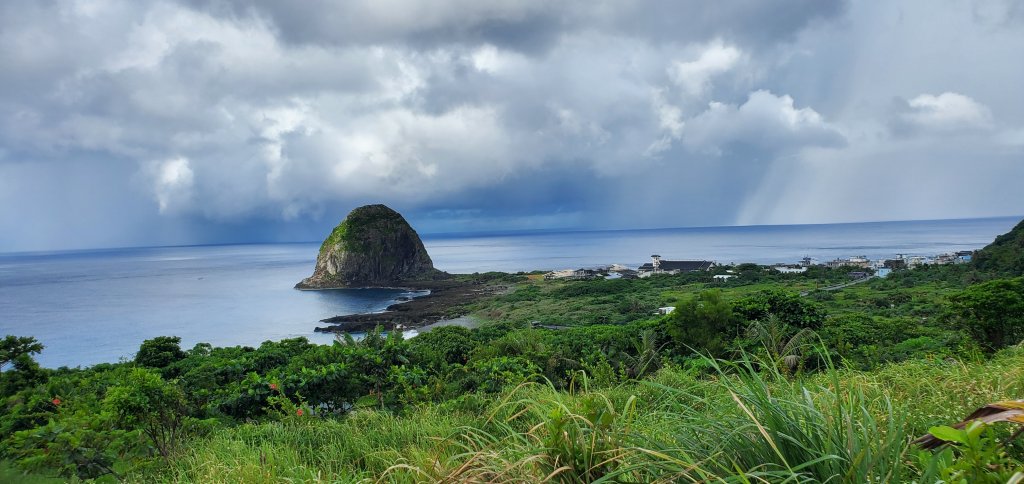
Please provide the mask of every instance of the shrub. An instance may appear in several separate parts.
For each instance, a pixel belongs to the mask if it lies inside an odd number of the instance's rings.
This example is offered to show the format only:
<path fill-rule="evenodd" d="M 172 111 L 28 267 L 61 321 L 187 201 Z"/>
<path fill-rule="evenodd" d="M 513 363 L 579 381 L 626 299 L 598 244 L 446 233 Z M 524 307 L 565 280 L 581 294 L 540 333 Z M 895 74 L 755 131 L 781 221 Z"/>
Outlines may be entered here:
<path fill-rule="evenodd" d="M 185 354 L 180 347 L 181 338 L 174 336 L 161 336 L 144 341 L 136 355 L 135 362 L 139 365 L 147 367 L 162 369 L 184 358 Z"/>
<path fill-rule="evenodd" d="M 410 351 L 420 363 L 438 371 L 449 365 L 466 363 L 475 345 L 469 329 L 457 326 L 446 326 L 436 328 L 428 332 L 421 334 L 410 340 Z"/>
<path fill-rule="evenodd" d="M 979 420 L 975 420 L 961 429 L 947 426 L 937 426 L 929 429 L 929 434 L 952 445 L 934 453 L 926 450 L 919 451 L 916 455 L 916 465 L 920 468 L 922 475 L 922 482 L 964 482 L 984 484 L 998 484 L 1024 481 L 1024 467 L 1021 462 L 1010 457 L 991 426 Z"/>
<path fill-rule="evenodd" d="M 122 384 L 109 389 L 103 403 L 104 407 L 115 416 L 119 425 L 127 429 L 137 429 L 147 436 L 156 451 L 164 458 L 168 458 L 179 442 L 186 420 L 185 398 L 182 390 L 172 383 L 164 380 L 151 370 L 138 368 L 127 374 Z"/>
<path fill-rule="evenodd" d="M 11 436 L 7 451 L 9 456 L 17 460 L 18 465 L 24 469 L 37 472 L 54 471 L 64 478 L 93 479 L 109 474 L 119 476 L 114 467 L 119 458 L 137 446 L 136 433 L 125 430 L 111 430 L 110 414 L 93 412 L 86 409 L 80 409 L 61 416 L 33 429 L 20 431 Z"/>
<path fill-rule="evenodd" d="M 992 351 L 1021 342 L 1024 338 L 1024 277 L 1013 279 L 999 279 L 975 285 L 950 298 L 952 318 L 956 325 L 965 330 Z"/>
<path fill-rule="evenodd" d="M 825 321 L 825 312 L 817 305 L 808 301 L 797 294 L 779 290 L 766 290 L 736 301 L 733 306 L 735 313 L 748 321 L 764 321 L 769 315 L 773 314 L 786 324 L 800 328 L 819 329 Z"/>
<path fill-rule="evenodd" d="M 484 392 L 498 392 L 508 386 L 520 384 L 541 372 L 539 367 L 526 358 L 520 357 L 509 357 L 504 356 L 481 361 L 476 361 L 468 368 L 470 377 L 474 387 Z"/>
<path fill-rule="evenodd" d="M 720 290 L 702 291 L 699 295 L 679 304 L 669 318 L 665 319 L 666 331 L 674 341 L 678 349 L 682 351 L 688 348 L 717 357 L 724 356 L 735 338 L 740 334 L 740 325 L 731 305 L 723 300 Z"/>

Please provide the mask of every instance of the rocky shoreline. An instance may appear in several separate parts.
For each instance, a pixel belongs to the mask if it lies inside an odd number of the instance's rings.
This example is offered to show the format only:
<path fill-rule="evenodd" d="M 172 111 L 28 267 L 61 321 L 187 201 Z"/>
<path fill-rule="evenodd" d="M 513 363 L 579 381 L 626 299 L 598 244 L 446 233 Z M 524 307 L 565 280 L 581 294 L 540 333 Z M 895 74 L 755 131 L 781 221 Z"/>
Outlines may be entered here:
<path fill-rule="evenodd" d="M 429 294 L 390 305 L 383 312 L 346 315 L 331 317 L 320 321 L 330 325 L 314 328 L 317 333 L 367 332 L 379 326 L 386 330 L 396 329 L 413 329 L 436 323 L 439 321 L 466 315 L 468 305 L 481 299 L 503 293 L 510 289 L 507 285 L 456 280 L 408 282 L 406 289 L 413 290 L 430 290 Z"/>

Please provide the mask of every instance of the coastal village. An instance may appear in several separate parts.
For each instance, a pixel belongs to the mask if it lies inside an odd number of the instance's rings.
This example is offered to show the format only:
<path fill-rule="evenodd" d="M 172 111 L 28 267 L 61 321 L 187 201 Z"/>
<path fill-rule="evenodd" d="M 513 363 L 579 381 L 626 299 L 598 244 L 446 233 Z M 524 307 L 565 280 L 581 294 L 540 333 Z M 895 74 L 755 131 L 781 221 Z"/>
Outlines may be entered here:
<path fill-rule="evenodd" d="M 814 266 L 823 266 L 831 269 L 850 268 L 848 275 L 853 281 L 877 277 L 885 277 L 895 270 L 911 269 L 927 265 L 960 264 L 970 262 L 975 251 L 966 250 L 927 256 L 898 254 L 893 258 L 872 260 L 865 256 L 856 256 L 823 262 L 807 256 L 795 263 L 784 263 L 762 266 L 765 271 L 775 271 L 781 273 L 802 273 Z M 593 279 L 644 278 L 659 274 L 672 275 L 687 272 L 715 271 L 712 277 L 715 282 L 725 282 L 738 275 L 731 264 L 725 265 L 710 260 L 666 260 L 656 254 L 651 256 L 651 262 L 645 263 L 634 269 L 625 265 L 617 264 L 585 268 L 560 270 L 548 272 L 543 276 L 547 280 L 588 280 Z"/>

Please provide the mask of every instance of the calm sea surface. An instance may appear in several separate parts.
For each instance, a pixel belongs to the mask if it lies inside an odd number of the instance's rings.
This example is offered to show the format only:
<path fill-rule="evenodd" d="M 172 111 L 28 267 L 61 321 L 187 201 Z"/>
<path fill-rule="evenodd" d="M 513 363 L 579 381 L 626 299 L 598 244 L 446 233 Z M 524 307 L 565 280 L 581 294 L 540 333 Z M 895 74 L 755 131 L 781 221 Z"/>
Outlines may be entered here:
<path fill-rule="evenodd" d="M 0 255 L 0 334 L 33 335 L 47 346 L 38 359 L 46 367 L 86 365 L 132 357 L 142 340 L 161 335 L 180 335 L 186 348 L 200 341 L 219 345 L 257 345 L 263 341 L 303 335 L 321 343 L 332 338 L 311 332 L 321 319 L 335 315 L 382 310 L 404 291 L 371 289 L 306 292 L 291 289 L 293 285 L 312 271 L 319 243 L 295 244 L 179 247 Z M 874 259 L 898 254 L 921 255 L 980 248 L 1015 225 L 1019 218 L 993 218 L 987 219 L 786 226 L 726 227 L 617 231 L 523 233 L 480 236 L 442 235 L 423 237 L 437 268 L 451 272 L 519 271 L 564 269 L 616 263 L 638 266 L 656 252 L 667 259 L 707 259 L 722 262 L 794 262 L 807 255 L 822 261 L 862 254 Z"/>

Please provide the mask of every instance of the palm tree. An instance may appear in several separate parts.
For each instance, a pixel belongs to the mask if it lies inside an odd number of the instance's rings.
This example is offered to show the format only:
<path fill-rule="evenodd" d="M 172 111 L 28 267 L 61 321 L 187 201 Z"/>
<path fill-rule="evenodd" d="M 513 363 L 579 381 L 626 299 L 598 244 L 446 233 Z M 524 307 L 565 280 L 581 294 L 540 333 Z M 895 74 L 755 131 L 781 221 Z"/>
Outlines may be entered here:
<path fill-rule="evenodd" d="M 657 345 L 657 336 L 655 332 L 649 329 L 641 333 L 640 339 L 634 341 L 635 356 L 625 352 L 621 353 L 621 361 L 626 370 L 627 375 L 631 378 L 641 378 L 660 369 L 661 365 L 660 351 L 664 345 Z"/>
<path fill-rule="evenodd" d="M 754 321 L 748 329 L 748 336 L 759 343 L 764 348 L 771 363 L 784 374 L 789 375 L 798 368 L 805 351 L 811 344 L 807 341 L 817 335 L 814 331 L 806 328 L 796 329 L 785 323 L 774 314 L 770 314 L 762 321 Z"/>

